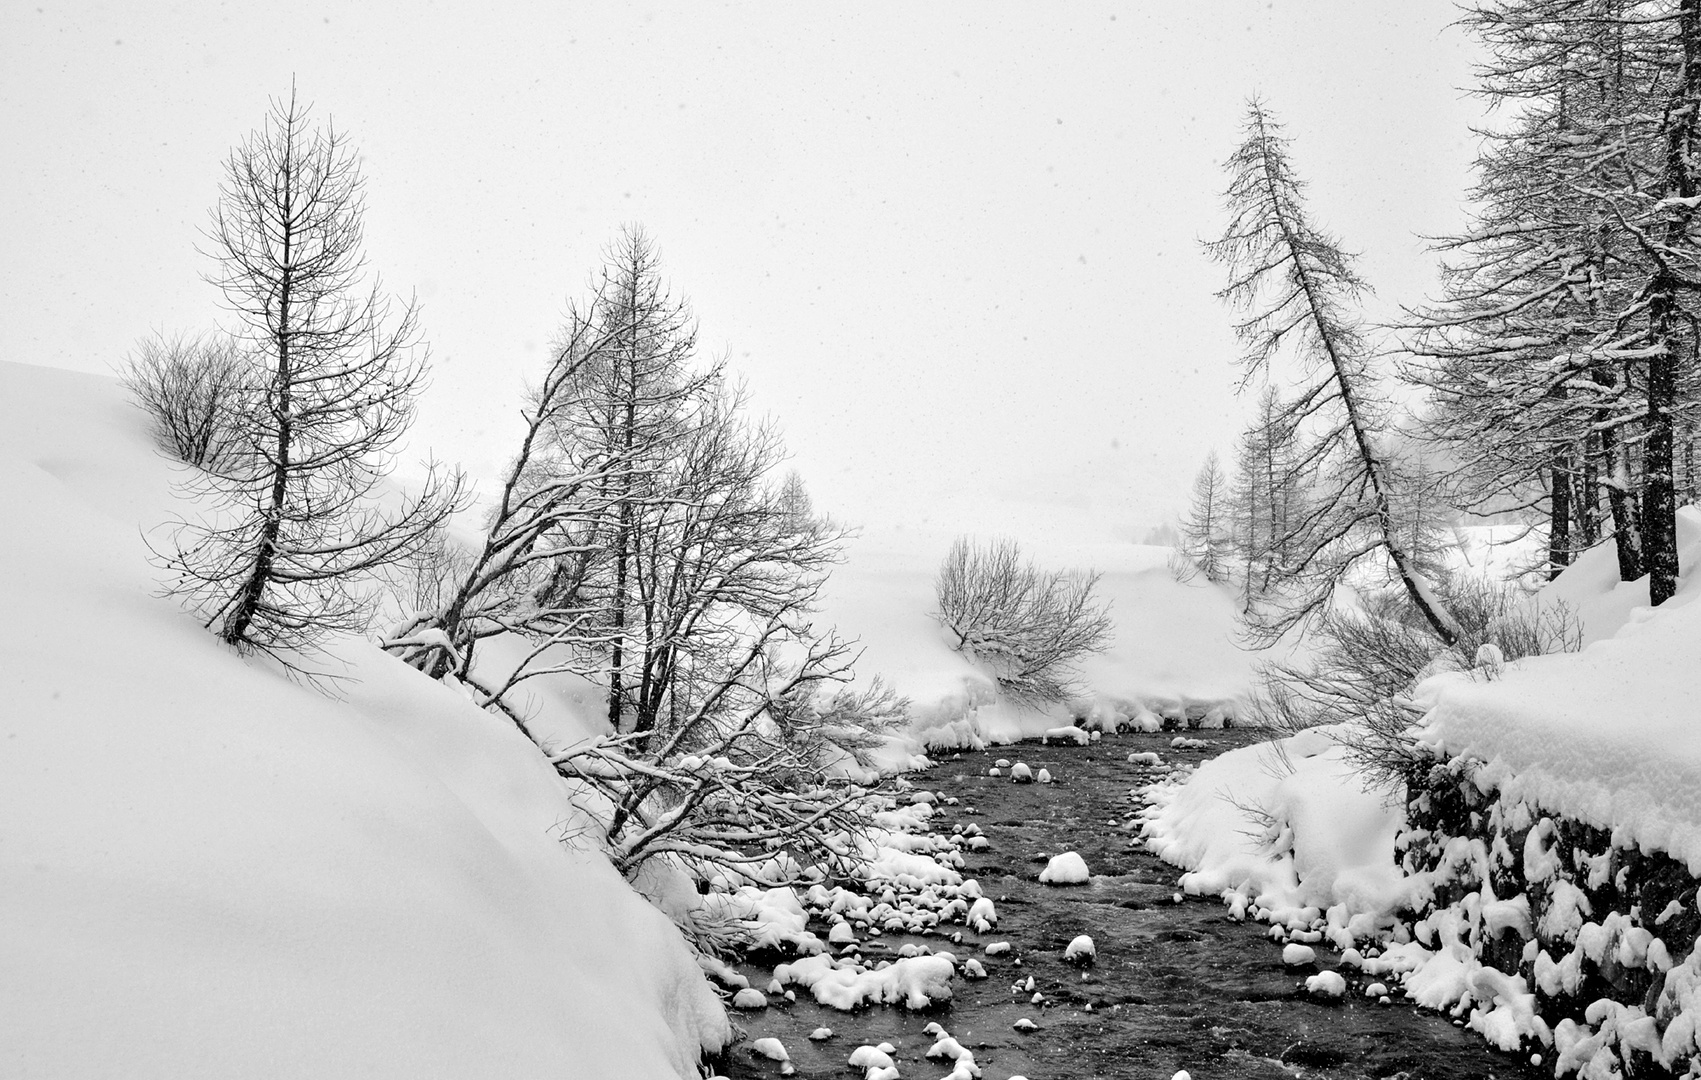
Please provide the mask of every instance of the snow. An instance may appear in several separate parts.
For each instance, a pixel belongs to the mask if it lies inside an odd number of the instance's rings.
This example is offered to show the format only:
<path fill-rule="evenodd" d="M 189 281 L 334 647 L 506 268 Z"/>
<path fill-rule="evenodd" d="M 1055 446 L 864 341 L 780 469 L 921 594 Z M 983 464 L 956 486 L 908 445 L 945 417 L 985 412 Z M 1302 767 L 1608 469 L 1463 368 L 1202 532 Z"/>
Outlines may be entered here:
<path fill-rule="evenodd" d="M 1096 947 L 1092 937 L 1083 934 L 1072 939 L 1066 947 L 1064 954 L 1064 960 L 1084 962 L 1096 959 Z"/>
<path fill-rule="evenodd" d="M 893 1060 L 887 1052 L 874 1045 L 862 1045 L 852 1052 L 848 1059 L 848 1064 L 854 1068 L 867 1069 L 893 1068 L 894 1064 Z"/>
<path fill-rule="evenodd" d="M 1088 745 L 1091 741 L 1091 734 L 1086 729 L 1072 725 L 1050 728 L 1043 733 L 1041 739 L 1042 743 L 1048 743 L 1053 740 L 1061 742 L 1071 742 L 1077 745 Z"/>
<path fill-rule="evenodd" d="M 1312 947 L 1299 943 L 1290 943 L 1284 946 L 1282 953 L 1282 961 L 1286 966 L 1295 967 L 1309 965 L 1316 962 L 1316 952 Z"/>
<path fill-rule="evenodd" d="M 1316 728 L 1270 743 L 1241 747 L 1206 761 L 1184 778 L 1148 788 L 1151 803 L 1140 815 L 1150 849 L 1184 870 L 1180 884 L 1189 894 L 1221 896 L 1242 914 L 1250 903 L 1281 923 L 1307 924 L 1328 908 L 1343 904 L 1350 912 L 1382 915 L 1395 911 L 1406 898 L 1408 887 L 1395 864 L 1393 839 L 1404 817 L 1400 808 L 1388 806 L 1379 793 L 1364 789 L 1331 728 Z"/>
<path fill-rule="evenodd" d="M 1039 874 L 1039 881 L 1044 884 L 1057 885 L 1080 885 L 1088 883 L 1089 875 L 1087 865 L 1082 857 L 1077 852 L 1069 851 L 1050 858 L 1045 869 Z"/>
<path fill-rule="evenodd" d="M 729 892 L 711 892 L 700 899 L 709 916 L 737 921 L 746 930 L 752 948 L 783 950 L 807 955 L 825 951 L 825 946 L 817 936 L 807 930 L 808 915 L 793 889 L 786 887 L 765 888 L 746 885 Z"/>
<path fill-rule="evenodd" d="M 1701 590 L 1701 574 L 1683 578 L 1678 594 L 1659 609 L 1615 607 L 1638 589 L 1645 604 L 1646 582 L 1615 585 L 1598 581 L 1601 560 L 1612 555 L 1603 548 L 1589 552 L 1554 583 L 1550 591 L 1585 613 L 1585 629 L 1596 639 L 1580 653 L 1530 658 L 1508 665 L 1498 679 L 1458 672 L 1434 677 L 1420 686 L 1414 702 L 1425 711 L 1421 739 L 1440 754 L 1473 756 L 1487 762 L 1480 782 L 1555 813 L 1613 830 L 1646 850 L 1665 851 L 1701 875 L 1701 742 L 1692 737 L 1701 697 Z M 1680 561 L 1685 568 L 1701 562 L 1701 509 L 1686 506 L 1679 513 Z"/>
<path fill-rule="evenodd" d="M 949 952 L 900 959 L 883 968 L 869 968 L 855 961 L 820 955 L 781 965 L 775 969 L 774 978 L 782 983 L 807 987 L 819 1003 L 847 1012 L 868 1004 L 899 1004 L 910 1009 L 921 1009 L 952 997 L 951 980 L 955 970 L 955 959 Z"/>
<path fill-rule="evenodd" d="M 748 987 L 737 991 L 732 1001 L 732 1006 L 737 1009 L 744 1010 L 758 1010 L 767 1008 L 769 1004 L 767 996 L 759 990 Z"/>
<path fill-rule="evenodd" d="M 1309 977 L 1305 980 L 1305 991 L 1313 997 L 1334 1000 L 1342 999 L 1346 992 L 1346 983 L 1344 977 L 1335 971 L 1325 971 Z"/>
<path fill-rule="evenodd" d="M 1244 707 L 1261 654 L 1241 648 L 1236 639 L 1236 604 L 1229 592 L 1201 581 L 1177 583 L 1167 568 L 1172 549 L 1134 544 L 1070 542 L 1054 538 L 1022 539 L 1022 551 L 1047 569 L 1091 568 L 1100 571 L 1099 594 L 1110 601 L 1115 640 L 1106 652 L 1081 663 L 1085 698 L 1069 706 L 1040 709 L 1003 699 L 989 674 L 949 647 L 943 631 L 932 619 L 934 577 L 955 536 L 912 528 L 871 530 L 848 546 L 844 563 L 836 568 L 824 592 L 818 622 L 860 643 L 859 679 L 879 674 L 912 702 L 913 730 L 881 757 L 885 768 L 908 767 L 925 748 L 981 747 L 1029 738 L 1091 739 L 1088 729 L 1126 724 L 1157 731 L 1162 713 L 1231 716 Z"/>
<path fill-rule="evenodd" d="M 0 558 L 13 570 L 0 581 L 6 708 L 0 711 L 0 881 L 0 1014 L 7 1018 L 3 1069 L 9 1075 L 165 1077 L 491 1075 L 522 1077 L 695 1077 L 699 1049 L 718 1049 L 732 1037 L 724 1010 L 674 925 L 624 883 L 589 842 L 563 784 L 517 731 L 360 640 L 336 639 L 326 659 L 341 678 L 335 699 L 234 655 L 158 592 L 142 532 L 185 508 L 169 491 L 175 469 L 157 453 L 114 380 L 0 362 Z"/>

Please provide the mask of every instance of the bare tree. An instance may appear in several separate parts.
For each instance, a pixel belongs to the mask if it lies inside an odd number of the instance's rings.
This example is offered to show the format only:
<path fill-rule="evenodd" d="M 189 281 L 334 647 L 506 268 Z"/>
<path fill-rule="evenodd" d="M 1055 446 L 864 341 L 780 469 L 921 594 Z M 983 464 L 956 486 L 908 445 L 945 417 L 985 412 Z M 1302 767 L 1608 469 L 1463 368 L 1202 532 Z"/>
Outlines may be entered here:
<path fill-rule="evenodd" d="M 1236 477 L 1229 491 L 1227 516 L 1232 554 L 1243 575 L 1243 611 L 1251 612 L 1255 601 L 1266 596 L 1286 560 L 1291 524 L 1301 516 L 1300 508 L 1307 493 L 1296 485 L 1301 479 L 1290 470 L 1296 435 L 1291 417 L 1273 386 L 1266 385 L 1261 393 L 1255 419 L 1236 445 Z"/>
<path fill-rule="evenodd" d="M 588 300 L 571 307 L 544 377 L 528 395 L 523 436 L 479 545 L 459 560 L 438 560 L 451 572 L 447 588 L 416 590 L 424 601 L 385 646 L 431 676 L 468 684 L 480 704 L 509 716 L 547 755 L 559 773 L 589 793 L 609 857 L 626 873 L 657 856 L 670 856 L 705 878 L 782 858 L 788 867 L 844 872 L 859 858 L 865 790 L 845 780 L 839 766 L 861 762 L 905 714 L 906 703 L 878 684 L 848 690 L 854 653 L 845 643 L 812 627 L 813 606 L 846 532 L 815 511 L 799 476 L 776 477 L 784 452 L 774 427 L 746 420 L 744 393 L 727 384 L 721 362 L 696 363 L 694 331 L 686 307 L 663 288 L 653 246 L 640 229 L 628 228 L 615 243 Z M 570 746 L 555 745 L 534 734 L 514 691 L 528 680 L 565 671 L 607 685 L 607 732 Z M 518 660 L 496 668 L 479 665 L 480 644 L 499 636 L 525 644 Z"/>
<path fill-rule="evenodd" d="M 460 502 L 461 477 L 431 467 L 421 491 L 381 506 L 375 496 L 414 411 L 414 399 L 425 375 L 425 351 L 417 342 L 417 311 L 410 302 L 394 318 L 376 283 L 363 290 L 362 183 L 354 150 L 334 127 L 315 128 L 293 93 L 274 103 L 266 124 L 232 152 L 208 236 L 218 268 L 211 276 L 237 319 L 243 348 L 253 360 L 255 380 L 239 418 L 238 451 L 189 483 L 212 511 L 199 521 L 179 523 L 171 550 L 160 554 L 171 592 L 188 598 L 227 644 L 277 655 L 308 649 L 330 630 L 363 631 L 370 621 L 373 597 L 363 580 L 371 571 L 405 558 L 428 541 Z"/>
<path fill-rule="evenodd" d="M 1428 624 L 1444 643 L 1456 639 L 1458 628 L 1406 549 L 1392 508 L 1394 465 L 1382 446 L 1384 421 L 1359 328 L 1350 308 L 1364 287 L 1338 243 L 1312 225 L 1304 212 L 1301 184 L 1292 172 L 1281 130 L 1256 101 L 1249 108 L 1245 138 L 1228 163 L 1230 221 L 1222 237 L 1207 246 L 1212 256 L 1229 267 L 1230 283 L 1219 295 L 1248 316 L 1235 327 L 1245 347 L 1245 382 L 1267 373 L 1277 356 L 1290 347 L 1299 354 L 1306 378 L 1286 410 L 1286 424 L 1303 435 L 1280 483 L 1311 490 L 1310 512 L 1290 524 L 1282 545 L 1288 553 L 1279 600 L 1254 607 L 1255 630 L 1274 637 L 1326 610 L 1336 584 L 1355 563 L 1372 554 L 1383 554 Z"/>
<path fill-rule="evenodd" d="M 593 317 L 602 298 L 599 292 L 587 307 L 571 306 L 544 376 L 530 391 L 520 417 L 526 422 L 518 451 L 510 463 L 477 551 L 439 557 L 432 572 L 441 578 L 435 587 L 417 591 L 411 613 L 390 635 L 384 646 L 435 679 L 450 676 L 477 689 L 481 705 L 504 711 L 523 726 L 523 717 L 507 705 L 507 692 L 528 679 L 564 671 L 593 675 L 604 669 L 600 652 L 612 643 L 601 626 L 597 603 L 584 588 L 594 560 L 606 557 L 610 523 L 637 467 L 636 456 L 616 444 L 578 438 L 603 415 L 595 370 L 612 341 L 612 331 Z M 474 670 L 478 643 L 499 635 L 514 635 L 528 643 L 528 655 L 510 669 L 491 677 Z"/>
<path fill-rule="evenodd" d="M 135 403 L 149 415 L 159 447 L 181 460 L 196 467 L 227 464 L 226 458 L 238 450 L 244 389 L 249 385 L 247 360 L 237 342 L 227 336 L 212 334 L 165 337 L 156 333 L 141 342 L 119 376 Z"/>
<path fill-rule="evenodd" d="M 1094 597 L 1098 574 L 1075 571 L 1045 571 L 1023 558 L 1015 542 L 1001 541 L 982 547 L 960 538 L 953 544 L 936 578 L 936 610 L 933 617 L 952 635 L 952 647 L 988 666 L 1002 689 L 1016 699 L 1038 704 L 1065 702 L 1077 693 L 1075 666 L 1082 659 L 1108 647 L 1112 629 L 1107 606 Z"/>

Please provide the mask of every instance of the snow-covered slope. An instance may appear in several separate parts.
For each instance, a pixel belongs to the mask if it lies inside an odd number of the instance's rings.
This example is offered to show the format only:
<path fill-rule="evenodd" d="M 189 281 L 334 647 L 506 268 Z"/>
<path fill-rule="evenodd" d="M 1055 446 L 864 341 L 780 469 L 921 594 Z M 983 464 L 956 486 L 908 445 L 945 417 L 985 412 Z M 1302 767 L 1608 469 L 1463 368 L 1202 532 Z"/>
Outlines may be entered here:
<path fill-rule="evenodd" d="M 597 852 L 572 847 L 576 816 L 554 774 L 519 734 L 361 641 L 335 643 L 347 680 L 335 701 L 232 654 L 157 591 L 141 531 L 173 513 L 172 467 L 153 452 L 142 421 L 112 380 L 0 363 L 0 825 L 0 1075 L 45 1077 L 428 1076 L 666 1077 L 692 1075 L 699 1046 L 717 1047 L 729 1035 L 724 1013 L 673 925 L 629 889 Z"/>
<path fill-rule="evenodd" d="M 1083 706 L 1107 722 L 1131 717 L 1142 706 L 1157 710 L 1238 702 L 1250 688 L 1259 656 L 1237 645 L 1234 601 L 1227 593 L 1201 580 L 1179 584 L 1168 571 L 1169 547 L 1024 536 L 1018 538 L 1023 553 L 1045 569 L 1092 569 L 1102 574 L 1097 594 L 1110 601 L 1115 632 L 1112 647 L 1082 664 L 1082 681 L 1089 695 Z M 864 653 L 856 668 L 863 679 L 879 673 L 911 700 L 918 735 L 937 744 L 978 739 L 996 743 L 1037 736 L 1069 719 L 1067 708 L 1043 712 L 998 699 L 993 679 L 950 647 L 934 619 L 934 578 L 953 540 L 952 534 L 908 530 L 867 535 L 849 544 L 845 563 L 836 568 L 825 592 L 818 623 L 857 640 Z"/>

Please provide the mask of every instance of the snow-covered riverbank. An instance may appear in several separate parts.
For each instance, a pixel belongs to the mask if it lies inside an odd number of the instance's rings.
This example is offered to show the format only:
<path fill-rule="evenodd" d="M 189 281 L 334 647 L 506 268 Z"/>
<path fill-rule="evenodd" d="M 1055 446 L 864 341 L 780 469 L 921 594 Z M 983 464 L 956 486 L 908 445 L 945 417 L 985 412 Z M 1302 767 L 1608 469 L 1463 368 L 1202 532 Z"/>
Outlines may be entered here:
<path fill-rule="evenodd" d="M 731 1034 L 723 1009 L 675 927 L 617 876 L 601 853 L 569 844 L 580 818 L 560 780 L 516 730 L 359 640 L 337 641 L 324 661 L 339 681 L 334 699 L 232 654 L 158 591 L 141 530 L 180 511 L 169 490 L 174 469 L 154 451 L 143 420 L 113 380 L 0 363 L 0 560 L 0 651 L 6 658 L 0 746 L 0 1074 L 151 1077 L 328 1076 L 686 1077 Z"/>
<path fill-rule="evenodd" d="M 1233 913 L 1270 920 L 1283 938 L 1335 948 L 1340 966 L 1387 978 L 1424 1006 L 1448 1010 L 1496 1045 L 1547 1063 L 1558 1075 L 1606 1076 L 1651 1063 L 1680 1072 L 1698 1060 L 1697 887 L 1701 885 L 1701 734 L 1701 575 L 1689 574 L 1675 598 L 1656 610 L 1633 604 L 1642 583 L 1617 584 L 1610 549 L 1590 551 L 1544 593 L 1545 603 L 1563 602 L 1584 621 L 1585 650 L 1432 677 L 1414 695 L 1415 736 L 1430 765 L 1414 768 L 1401 802 L 1365 790 L 1345 760 L 1336 732 L 1320 729 L 1218 758 L 1186 781 L 1159 791 L 1143 825 L 1153 849 L 1186 871 L 1180 880 L 1188 890 L 1222 897 Z M 1701 564 L 1701 513 L 1691 506 L 1679 514 L 1683 568 Z"/>

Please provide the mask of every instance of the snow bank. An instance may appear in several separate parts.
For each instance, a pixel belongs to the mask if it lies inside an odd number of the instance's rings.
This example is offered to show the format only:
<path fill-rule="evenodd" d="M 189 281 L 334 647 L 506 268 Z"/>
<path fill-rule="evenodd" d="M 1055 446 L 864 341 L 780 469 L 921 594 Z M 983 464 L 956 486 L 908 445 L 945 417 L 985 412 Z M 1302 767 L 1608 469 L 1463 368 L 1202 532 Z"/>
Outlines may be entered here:
<path fill-rule="evenodd" d="M 1612 637 L 1597 640 L 1579 653 L 1530 658 L 1508 666 L 1498 680 L 1462 672 L 1438 676 L 1422 684 L 1414 700 L 1426 712 L 1420 738 L 1443 759 L 1462 754 L 1485 762 L 1478 782 L 1556 813 L 1620 833 L 1643 849 L 1664 851 L 1701 874 L 1701 741 L 1693 737 L 1701 712 L 1701 604 L 1701 575 L 1689 574 L 1676 596 L 1658 609 L 1629 609 Z M 1645 603 L 1646 581 L 1624 584 L 1599 581 L 1600 562 L 1613 554 L 1604 548 L 1592 551 L 1553 583 L 1551 591 L 1594 619 L 1584 625 L 1597 631 L 1611 627 L 1617 608 L 1638 590 Z M 1686 506 L 1679 515 L 1680 561 L 1686 569 L 1701 561 L 1701 510 Z"/>
<path fill-rule="evenodd" d="M 1407 889 L 1394 859 L 1394 837 L 1404 817 L 1399 808 L 1386 806 L 1380 794 L 1365 791 L 1329 728 L 1319 728 L 1271 743 L 1238 748 L 1207 761 L 1186 777 L 1147 789 L 1152 802 L 1142 813 L 1142 831 L 1152 852 L 1187 871 L 1179 880 L 1187 893 L 1223 896 L 1240 915 L 1249 903 L 1266 910 L 1268 918 L 1296 925 L 1314 920 L 1319 912 L 1343 904 L 1351 913 L 1390 914 L 1405 898 Z"/>
<path fill-rule="evenodd" d="M 361 641 L 339 640 L 330 651 L 343 698 L 335 701 L 234 655 L 157 591 L 140 530 L 182 510 L 167 491 L 174 469 L 154 453 L 142 419 L 112 380 L 0 363 L 0 561 L 0 652 L 6 656 L 0 762 L 0 1015 L 6 1016 L 0 1070 L 8 1075 L 165 1077 L 493 1075 L 521 1077 L 694 1076 L 697 1054 L 731 1037 L 724 1012 L 673 924 L 635 894 L 596 852 L 569 843 L 579 822 L 559 780 L 518 732 Z"/>

